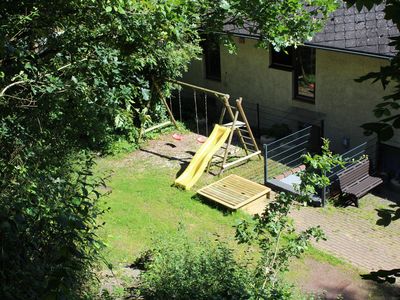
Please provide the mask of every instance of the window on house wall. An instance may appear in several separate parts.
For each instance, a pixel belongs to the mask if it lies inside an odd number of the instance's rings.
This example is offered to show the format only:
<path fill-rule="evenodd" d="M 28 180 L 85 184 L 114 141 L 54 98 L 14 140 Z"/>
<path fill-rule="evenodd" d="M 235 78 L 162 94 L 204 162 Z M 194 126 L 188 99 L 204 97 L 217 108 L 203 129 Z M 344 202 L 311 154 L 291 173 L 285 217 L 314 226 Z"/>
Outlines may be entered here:
<path fill-rule="evenodd" d="M 293 68 L 293 48 L 289 47 L 283 50 L 279 51 L 275 51 L 273 47 L 271 45 L 270 50 L 270 67 L 278 69 L 291 71 Z"/>
<path fill-rule="evenodd" d="M 313 103 L 315 102 L 315 87 L 316 89 L 315 74 L 316 66 L 315 59 L 316 55 L 315 53 L 315 49 L 306 47 L 300 47 L 295 50 L 294 56 L 294 69 L 293 73 L 294 93 L 294 98 L 297 99 L 302 100 Z"/>
<path fill-rule="evenodd" d="M 206 74 L 205 75 L 207 79 L 209 79 L 219 81 L 221 80 L 221 73 L 220 52 L 219 41 L 211 37 L 207 37 L 204 41 L 203 44 L 203 48 Z"/>

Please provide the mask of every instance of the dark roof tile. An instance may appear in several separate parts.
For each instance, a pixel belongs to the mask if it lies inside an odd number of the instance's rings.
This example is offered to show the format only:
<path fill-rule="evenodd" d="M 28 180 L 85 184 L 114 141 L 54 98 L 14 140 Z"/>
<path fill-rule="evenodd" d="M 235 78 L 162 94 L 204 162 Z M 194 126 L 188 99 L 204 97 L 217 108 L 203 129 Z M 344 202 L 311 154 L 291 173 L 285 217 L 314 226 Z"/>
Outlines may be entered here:
<path fill-rule="evenodd" d="M 344 22 L 347 23 L 353 24 L 355 21 L 355 16 L 353 15 L 348 15 L 344 17 Z"/>
<path fill-rule="evenodd" d="M 352 23 L 345 24 L 345 31 L 348 31 L 355 30 L 355 24 L 354 22 Z"/>
<path fill-rule="evenodd" d="M 383 44 L 378 46 L 378 51 L 381 53 L 387 53 L 391 51 L 390 46 L 387 45 L 387 44 Z"/>
<path fill-rule="evenodd" d="M 347 9 L 343 3 L 342 6 L 332 14 L 330 19 L 322 32 L 317 33 L 311 41 L 305 44 L 310 45 L 328 47 L 360 52 L 364 52 L 376 55 L 393 56 L 396 54 L 394 47 L 389 46 L 390 37 L 399 36 L 400 34 L 396 26 L 390 21 L 384 20 L 384 4 L 374 6 L 369 12 L 365 7 L 359 12 L 353 7 Z M 344 40 L 343 37 L 343 29 L 344 31 Z"/>
<path fill-rule="evenodd" d="M 376 13 L 375 11 L 371 11 L 371 12 L 366 13 L 365 17 L 367 21 L 370 20 L 376 20 Z"/>
<path fill-rule="evenodd" d="M 400 35 L 399 31 L 393 23 L 384 19 L 384 5 L 374 6 L 369 12 L 365 7 L 359 12 L 354 7 L 346 8 L 344 2 L 341 7 L 333 13 L 322 31 L 315 34 L 312 40 L 304 44 L 316 47 L 324 47 L 341 50 L 346 50 L 352 52 L 362 52 L 367 54 L 390 57 L 397 55 L 394 47 L 389 46 L 390 38 L 395 37 Z M 229 32 L 238 34 L 251 35 L 246 29 L 226 26 L 225 30 Z"/>
<path fill-rule="evenodd" d="M 348 39 L 350 40 L 346 40 L 345 43 L 345 47 L 348 48 L 352 48 L 356 46 L 356 40 L 354 39 Z"/>
<path fill-rule="evenodd" d="M 365 28 L 360 30 L 355 31 L 356 40 L 357 39 L 359 39 L 365 36 L 366 36 L 367 31 Z"/>
<path fill-rule="evenodd" d="M 355 8 L 354 7 L 354 6 L 351 7 L 344 10 L 344 15 L 354 15 Z"/>
<path fill-rule="evenodd" d="M 359 13 L 354 15 L 355 18 L 355 22 L 360 22 L 365 21 L 365 14 L 363 13 Z"/>
<path fill-rule="evenodd" d="M 327 33 L 335 32 L 335 26 L 333 25 L 327 25 L 326 27 L 325 25 L 324 32 Z"/>
<path fill-rule="evenodd" d="M 344 16 L 335 16 L 334 21 L 335 26 L 336 24 L 340 24 L 344 23 Z"/>
<path fill-rule="evenodd" d="M 365 28 L 366 28 L 366 22 L 357 22 L 359 23 L 355 23 L 355 30 L 361 30 Z"/>
<path fill-rule="evenodd" d="M 384 19 L 385 15 L 385 13 L 381 11 L 378 12 L 377 11 L 375 15 L 377 20 Z"/>
<path fill-rule="evenodd" d="M 347 31 L 345 32 L 345 36 L 346 40 L 354 39 L 356 38 L 354 29 L 353 31 Z"/>
<path fill-rule="evenodd" d="M 366 39 L 360 38 L 361 39 L 356 39 L 356 47 L 363 47 L 367 46 L 367 44 Z"/>
<path fill-rule="evenodd" d="M 335 33 L 335 40 L 344 40 L 345 38 L 345 32 L 343 31 L 341 32 L 339 32 Z"/>
<path fill-rule="evenodd" d="M 338 25 L 334 26 L 335 32 L 341 32 L 345 31 L 345 26 L 344 22 L 343 24 L 336 24 Z M 346 24 L 346 25 L 350 25 L 351 24 Z"/>

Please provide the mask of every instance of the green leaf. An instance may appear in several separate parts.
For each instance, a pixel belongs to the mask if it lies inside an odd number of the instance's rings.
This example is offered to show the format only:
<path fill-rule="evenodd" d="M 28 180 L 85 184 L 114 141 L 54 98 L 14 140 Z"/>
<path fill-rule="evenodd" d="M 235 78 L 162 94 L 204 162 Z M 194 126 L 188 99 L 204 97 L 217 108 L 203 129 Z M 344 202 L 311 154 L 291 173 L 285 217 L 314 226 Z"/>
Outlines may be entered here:
<path fill-rule="evenodd" d="M 224 0 L 222 0 L 220 3 L 220 7 L 225 10 L 229 10 L 230 9 L 230 5 L 228 1 Z"/>
<path fill-rule="evenodd" d="M 399 129 L 400 127 L 400 114 L 394 121 L 392 124 L 392 125 L 394 128 Z"/>

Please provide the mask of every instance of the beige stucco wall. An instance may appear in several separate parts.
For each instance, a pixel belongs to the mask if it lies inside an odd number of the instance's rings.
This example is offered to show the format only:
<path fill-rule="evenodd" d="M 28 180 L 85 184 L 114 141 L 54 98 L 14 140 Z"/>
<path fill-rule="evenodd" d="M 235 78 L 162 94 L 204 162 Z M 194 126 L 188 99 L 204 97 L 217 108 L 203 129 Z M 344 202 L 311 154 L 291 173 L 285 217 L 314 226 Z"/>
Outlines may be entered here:
<path fill-rule="evenodd" d="M 378 71 L 381 65 L 388 64 L 388 60 L 324 50 L 316 50 L 316 91 L 315 104 L 306 103 L 293 99 L 292 82 L 292 72 L 285 71 L 269 68 L 269 54 L 267 50 L 255 48 L 255 40 L 246 39 L 244 44 L 240 44 L 236 38 L 238 49 L 237 55 L 230 55 L 225 49 L 221 47 L 221 82 L 214 81 L 205 79 L 205 69 L 202 61 L 194 61 L 182 80 L 217 90 L 230 94 L 232 98 L 242 97 L 246 103 L 259 103 L 263 106 L 282 111 L 289 110 L 297 107 L 324 114 L 325 130 L 325 136 L 331 140 L 333 149 L 339 152 L 346 151 L 341 142 L 345 136 L 350 138 L 350 147 L 355 146 L 369 139 L 363 135 L 363 130 L 359 127 L 363 123 L 375 120 L 372 111 L 375 105 L 380 102 L 385 92 L 379 83 L 373 84 L 369 82 L 358 83 L 353 80 L 372 71 Z M 248 116 L 253 119 L 256 115 L 251 111 Z"/>

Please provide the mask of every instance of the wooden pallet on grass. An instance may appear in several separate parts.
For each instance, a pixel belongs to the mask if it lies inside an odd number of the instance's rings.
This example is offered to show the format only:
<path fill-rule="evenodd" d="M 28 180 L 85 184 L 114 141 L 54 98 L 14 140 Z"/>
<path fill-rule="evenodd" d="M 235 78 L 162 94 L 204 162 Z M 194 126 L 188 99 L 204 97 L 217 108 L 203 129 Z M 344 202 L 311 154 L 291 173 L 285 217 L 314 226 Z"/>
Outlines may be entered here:
<path fill-rule="evenodd" d="M 262 197 L 266 197 L 272 189 L 254 182 L 234 174 L 232 174 L 197 191 L 197 193 L 211 200 L 219 203 L 231 209 L 238 209 Z"/>

